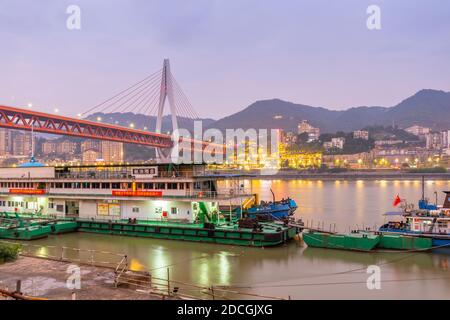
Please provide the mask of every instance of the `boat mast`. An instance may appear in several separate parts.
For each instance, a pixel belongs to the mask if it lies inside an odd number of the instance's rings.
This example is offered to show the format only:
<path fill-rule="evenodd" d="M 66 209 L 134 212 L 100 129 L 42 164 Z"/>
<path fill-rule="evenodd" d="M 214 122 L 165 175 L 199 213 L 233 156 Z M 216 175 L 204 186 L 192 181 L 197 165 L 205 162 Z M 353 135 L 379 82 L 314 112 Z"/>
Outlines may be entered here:
<path fill-rule="evenodd" d="M 424 179 L 424 175 L 422 175 L 422 186 L 421 184 L 422 188 L 422 200 L 425 200 L 425 193 L 424 184 L 425 186 Z"/>

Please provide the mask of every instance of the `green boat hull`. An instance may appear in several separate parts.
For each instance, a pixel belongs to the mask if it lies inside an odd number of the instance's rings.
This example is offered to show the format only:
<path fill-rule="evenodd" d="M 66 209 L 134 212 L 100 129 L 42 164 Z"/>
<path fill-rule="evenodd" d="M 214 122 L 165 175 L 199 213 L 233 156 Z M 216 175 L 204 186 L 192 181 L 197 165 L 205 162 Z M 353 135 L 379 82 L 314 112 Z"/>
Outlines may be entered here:
<path fill-rule="evenodd" d="M 380 236 L 376 235 L 364 234 L 355 233 L 357 234 L 330 234 L 318 232 L 303 232 L 303 240 L 308 246 L 313 247 L 333 249 L 349 250 L 362 251 L 369 251 L 374 249 L 378 244 L 380 240 Z"/>
<path fill-rule="evenodd" d="M 0 228 L 0 238 L 6 239 L 19 240 L 24 240 L 26 241 L 39 239 L 47 237 L 51 232 L 51 228 L 48 226 L 31 226 L 27 227 L 23 227 L 10 229 Z"/>
<path fill-rule="evenodd" d="M 208 229 L 204 228 L 200 225 L 189 225 L 156 223 L 154 224 L 145 223 L 129 224 L 118 222 L 106 222 L 78 221 L 78 231 L 84 232 L 139 237 L 144 237 L 160 239 L 178 240 L 210 243 L 232 245 L 262 247 L 281 245 L 293 238 L 297 233 L 296 228 L 284 227 L 280 227 L 279 231 L 261 232 L 257 232 L 247 229 L 237 229 L 216 227 L 215 229 Z"/>
<path fill-rule="evenodd" d="M 77 231 L 78 227 L 78 223 L 75 221 L 58 221 L 57 223 L 51 224 L 49 225 L 51 229 L 51 233 L 54 234 L 61 234 L 73 232 Z"/>
<path fill-rule="evenodd" d="M 432 248 L 432 238 L 427 238 L 415 237 L 402 235 L 386 234 L 382 234 L 378 248 L 390 249 L 399 250 L 427 250 Z"/>

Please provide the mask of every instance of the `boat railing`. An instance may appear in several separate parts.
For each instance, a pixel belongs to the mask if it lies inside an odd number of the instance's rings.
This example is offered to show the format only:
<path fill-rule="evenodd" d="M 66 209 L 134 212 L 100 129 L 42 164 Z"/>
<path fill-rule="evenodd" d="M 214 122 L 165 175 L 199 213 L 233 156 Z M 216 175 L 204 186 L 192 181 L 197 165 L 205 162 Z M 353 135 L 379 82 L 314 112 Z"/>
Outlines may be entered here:
<path fill-rule="evenodd" d="M 107 171 L 89 171 L 85 172 L 59 172 L 55 173 L 55 178 L 63 180 L 66 179 L 74 179 L 95 180 L 104 179 L 108 180 L 115 179 L 121 179 L 123 180 L 134 179 L 137 177 L 130 171 L 113 172 Z M 149 179 L 159 179 L 164 178 L 171 179 L 188 178 L 192 178 L 198 175 L 192 171 L 172 172 L 168 172 L 160 171 L 157 176 L 148 176 Z"/>
<path fill-rule="evenodd" d="M 123 261 L 127 259 L 125 254 L 99 250 L 91 249 L 86 249 L 62 246 L 57 246 L 36 244 L 20 242 L 20 254 L 24 256 L 42 258 L 59 261 L 82 264 L 110 268 L 115 270 L 118 266 L 122 266 L 124 262 Z M 0 240 L 1 243 L 10 244 L 17 244 L 16 242 Z"/>
<path fill-rule="evenodd" d="M 243 198 L 251 196 L 250 192 L 246 190 L 238 190 L 231 192 L 220 192 L 208 190 L 198 189 L 200 190 L 187 190 L 182 194 L 164 194 L 158 197 L 154 196 L 150 197 L 142 196 L 144 198 L 154 198 L 181 199 L 224 199 L 239 198 Z M 75 190 L 86 190 L 84 189 L 68 189 L 64 192 L 52 192 L 51 188 L 46 188 L 45 196 L 67 196 L 90 197 L 115 198 L 119 197 L 118 196 L 111 194 L 110 191 L 115 189 L 97 189 L 100 190 L 106 190 L 106 192 L 95 192 L 96 189 L 87 189 L 92 192 L 86 193 L 76 193 Z M 9 195 L 9 193 L 4 192 L 0 192 L 0 194 L 5 194 Z M 154 190 L 147 190 L 150 191 L 156 191 Z M 122 189 L 116 189 L 119 190 L 124 190 Z"/>
<path fill-rule="evenodd" d="M 77 218 L 78 221 L 83 222 L 110 222 L 128 224 L 139 224 L 139 223 L 143 224 L 147 223 L 151 224 L 152 223 L 165 224 L 169 225 L 173 223 L 182 224 L 192 224 L 192 225 L 196 224 L 186 219 L 179 219 L 157 218 L 122 218 L 118 216 L 105 216 L 103 217 L 81 217 Z"/>

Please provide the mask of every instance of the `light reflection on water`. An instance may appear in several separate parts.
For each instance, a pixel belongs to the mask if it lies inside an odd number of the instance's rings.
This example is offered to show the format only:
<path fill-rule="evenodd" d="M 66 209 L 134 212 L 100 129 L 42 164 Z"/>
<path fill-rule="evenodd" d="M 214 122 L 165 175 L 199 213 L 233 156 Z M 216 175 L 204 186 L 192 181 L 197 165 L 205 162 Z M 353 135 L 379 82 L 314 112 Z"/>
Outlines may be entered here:
<path fill-rule="evenodd" d="M 233 290 L 278 297 L 298 299 L 334 298 L 352 299 L 381 298 L 388 299 L 403 298 L 407 299 L 450 298 L 450 248 L 433 253 L 359 253 L 344 251 L 307 248 L 294 241 L 285 246 L 264 249 L 163 240 L 88 234 L 68 234 L 35 241 L 34 244 L 65 246 L 125 253 L 130 257 L 132 267 L 141 270 L 150 270 L 153 276 L 165 279 L 169 267 L 171 279 L 203 286 L 233 286 Z M 253 191 L 261 194 L 261 200 L 271 200 L 271 187 L 279 199 L 289 196 L 297 201 L 299 208 L 296 215 L 306 220 L 323 221 L 326 226 L 334 222 L 342 232 L 350 226 L 378 226 L 383 223 L 382 212 L 393 211 L 392 200 L 397 194 L 415 204 L 421 196 L 421 181 L 313 181 L 299 180 L 281 181 L 258 180 L 251 183 Z M 382 290 L 367 290 L 365 267 L 372 264 L 381 264 L 382 276 Z M 425 184 L 426 193 L 434 202 L 434 191 L 438 191 L 440 204 L 443 198 L 440 192 L 450 188 L 450 181 L 432 181 Z M 227 293 L 227 296 L 244 299 L 252 297 Z"/>

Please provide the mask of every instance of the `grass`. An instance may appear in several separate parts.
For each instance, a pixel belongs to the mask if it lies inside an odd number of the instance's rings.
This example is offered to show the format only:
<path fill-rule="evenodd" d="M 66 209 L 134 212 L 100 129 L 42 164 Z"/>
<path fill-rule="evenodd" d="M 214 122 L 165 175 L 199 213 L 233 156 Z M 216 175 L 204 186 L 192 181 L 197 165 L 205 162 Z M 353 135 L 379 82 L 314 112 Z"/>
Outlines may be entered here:
<path fill-rule="evenodd" d="M 19 253 L 21 246 L 18 244 L 10 244 L 0 243 L 0 263 L 6 262 L 10 262 L 16 260 L 19 254 Z"/>

